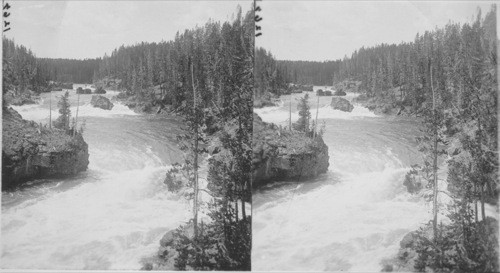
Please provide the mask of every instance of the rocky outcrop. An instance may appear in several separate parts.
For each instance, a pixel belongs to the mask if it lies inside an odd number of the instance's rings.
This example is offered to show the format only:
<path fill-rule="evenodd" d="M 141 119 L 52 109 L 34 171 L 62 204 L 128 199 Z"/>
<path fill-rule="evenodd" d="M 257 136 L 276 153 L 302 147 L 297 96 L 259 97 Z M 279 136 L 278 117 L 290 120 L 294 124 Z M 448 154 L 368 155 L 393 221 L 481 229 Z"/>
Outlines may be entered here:
<path fill-rule="evenodd" d="M 88 146 L 81 135 L 77 134 L 73 137 L 60 130 L 47 128 L 30 121 L 23 120 L 19 114 L 11 108 L 4 109 L 3 116 L 2 169 L 2 190 L 18 186 L 24 182 L 35 179 L 66 176 L 73 175 L 86 170 L 89 162 Z"/>
<path fill-rule="evenodd" d="M 112 102 L 107 98 L 103 96 L 99 95 L 93 95 L 91 100 L 91 104 L 93 107 L 100 108 L 106 110 L 111 110 L 114 106 Z"/>
<path fill-rule="evenodd" d="M 283 130 L 272 124 L 263 122 L 259 116 L 254 113 L 253 154 L 253 188 L 258 188 L 268 183 L 275 181 L 285 181 L 290 180 L 301 181 L 312 178 L 327 171 L 329 164 L 328 146 L 323 141 L 320 136 L 313 140 L 302 132 Z"/>
<path fill-rule="evenodd" d="M 400 242 L 400 249 L 395 257 L 382 261 L 382 272 L 421 272 L 424 267 L 426 272 L 498 272 L 498 264 L 496 260 L 498 257 L 498 226 L 498 220 L 491 217 L 487 217 L 479 222 L 473 222 L 465 223 L 457 222 L 446 225 L 439 224 L 439 234 L 440 238 L 436 244 L 433 239 L 433 230 L 431 222 L 414 231 L 407 233 Z M 430 262 L 428 259 L 437 248 L 442 254 L 442 260 L 446 260 L 447 264 L 443 268 L 439 268 L 438 264 Z M 480 271 L 472 270 L 464 270 L 468 265 L 485 263 Z M 468 232 L 468 237 L 467 247 L 463 246 L 464 241 L 462 232 L 465 227 Z M 461 250 L 460 255 L 456 252 Z M 468 251 L 473 249 L 474 253 Z"/>
<path fill-rule="evenodd" d="M 4 94 L 4 101 L 5 101 L 7 105 L 12 105 L 19 106 L 29 104 L 36 104 L 39 99 L 40 99 L 38 95 L 34 92 L 32 91 L 28 91 L 21 93 L 17 95 L 12 91 L 9 91 Z"/>
<path fill-rule="evenodd" d="M 255 98 L 253 101 L 254 108 L 260 108 L 267 107 L 278 106 L 280 102 L 279 100 L 279 96 L 270 92 L 266 92 L 259 98 Z"/>
<path fill-rule="evenodd" d="M 333 97 L 330 105 L 331 105 L 332 108 L 336 110 L 340 110 L 346 112 L 350 112 L 353 110 L 354 106 L 347 100 L 343 98 L 337 97 Z"/>
<path fill-rule="evenodd" d="M 142 266 L 141 270 L 168 271 L 175 271 L 179 270 L 175 265 L 175 261 L 179 254 L 176 249 L 176 244 L 181 244 L 181 240 L 184 238 L 192 239 L 194 236 L 194 231 L 192 221 L 186 224 L 181 226 L 176 229 L 168 231 L 162 238 L 160 241 L 160 246 L 157 255 L 152 256 L 143 258 L 141 261 Z"/>

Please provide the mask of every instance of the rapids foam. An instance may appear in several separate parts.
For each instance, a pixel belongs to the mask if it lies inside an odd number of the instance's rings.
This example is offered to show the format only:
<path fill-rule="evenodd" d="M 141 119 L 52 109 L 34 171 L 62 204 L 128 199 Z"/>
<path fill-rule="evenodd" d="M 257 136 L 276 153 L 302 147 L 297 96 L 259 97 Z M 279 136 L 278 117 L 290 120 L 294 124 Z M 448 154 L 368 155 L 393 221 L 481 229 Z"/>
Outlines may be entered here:
<path fill-rule="evenodd" d="M 380 117 L 367 108 L 357 103 L 353 103 L 354 108 L 351 112 L 347 112 L 332 109 L 330 105 L 331 97 L 320 97 L 321 100 L 319 106 L 318 115 L 318 119 L 344 119 L 346 120 L 362 118 L 374 118 Z M 290 113 L 286 100 L 290 100 L 287 98 L 278 106 L 260 108 L 253 110 L 265 121 L 285 126 L 288 124 Z M 312 105 L 310 112 L 313 119 L 316 117 L 316 98 L 314 95 L 310 101 L 309 99 L 309 105 Z M 293 103 L 291 117 L 293 122 L 299 119 L 299 117 L 296 104 Z M 352 93 L 347 96 L 346 97 L 350 100 L 358 95 Z"/>
<path fill-rule="evenodd" d="M 57 191 L 53 189 L 33 202 L 27 202 L 13 208 L 2 210 L 2 268 L 33 269 L 140 269 L 139 257 L 154 253 L 157 249 L 159 240 L 164 232 L 175 227 L 186 218 L 187 205 L 171 198 L 161 182 L 163 168 L 146 167 L 142 169 L 104 175 L 96 179 L 86 178 L 84 183 L 79 184 L 68 190 Z"/>
<path fill-rule="evenodd" d="M 393 256 L 399 250 L 399 242 L 406 233 L 417 228 L 420 224 L 429 218 L 429 207 L 421 200 L 415 201 L 402 187 L 401 182 L 408 168 L 395 168 L 389 164 L 381 171 L 369 172 L 362 174 L 344 174 L 339 180 L 333 172 L 329 173 L 324 181 L 319 182 L 319 186 L 311 190 L 304 190 L 300 187 L 290 189 L 283 199 L 278 199 L 261 206 L 254 204 L 253 263 L 254 270 L 333 271 L 380 271 L 380 260 Z"/>
<path fill-rule="evenodd" d="M 2 239 L 1 268 L 6 269 L 65 269 L 69 270 L 88 269 L 128 269 L 137 270 L 141 268 L 140 260 L 157 252 L 160 240 L 164 233 L 178 226 L 190 216 L 190 204 L 178 196 L 168 192 L 163 182 L 166 169 L 178 152 L 170 139 L 170 135 L 174 134 L 176 125 L 167 120 L 150 120 L 142 117 L 120 104 L 116 104 L 112 111 L 93 108 L 85 100 L 91 97 L 80 96 L 79 116 L 88 118 L 84 137 L 89 145 L 89 170 L 71 178 L 33 181 L 32 185 L 12 193 L 2 193 L 2 220 L 1 225 Z M 48 122 L 48 106 L 46 97 L 40 104 L 15 107 L 25 119 Z M 69 99 L 72 105 L 76 102 L 73 94 Z M 76 107 L 71 106 L 72 115 L 76 115 Z M 52 119 L 59 115 L 52 111 Z"/>
<path fill-rule="evenodd" d="M 120 103 L 114 102 L 114 107 L 110 110 L 106 110 L 94 107 L 89 103 L 82 105 L 78 107 L 78 117 L 94 117 L 111 118 L 119 116 L 134 116 L 139 115 L 130 109 L 126 106 Z M 30 120 L 38 122 L 47 121 L 50 115 L 48 108 L 44 107 L 40 104 L 30 104 L 32 105 L 10 106 L 15 110 L 21 115 L 23 119 Z M 54 121 L 59 115 L 58 109 L 52 109 L 51 114 Z M 70 109 L 73 117 L 75 117 L 77 110 L 77 106 L 71 106 Z"/>
<path fill-rule="evenodd" d="M 78 116 L 97 117 L 102 117 L 107 118 L 114 117 L 117 115 L 139 115 L 130 109 L 126 106 L 120 103 L 114 102 L 114 107 L 110 110 L 106 110 L 99 108 L 93 107 L 90 103 L 80 106 L 78 110 Z M 72 105 L 71 110 L 73 115 L 76 113 L 77 107 Z"/>
<path fill-rule="evenodd" d="M 319 119 L 327 125 L 323 138 L 329 149 L 330 163 L 329 172 L 311 181 L 279 184 L 256 192 L 253 196 L 253 230 L 252 269 L 259 271 L 364 271 L 373 272 L 382 270 L 381 260 L 392 257 L 398 252 L 400 240 L 410 231 L 414 230 L 430 219 L 431 208 L 423 199 L 408 194 L 403 184 L 404 177 L 409 169 L 413 147 L 405 137 L 416 130 L 412 124 L 388 122 L 372 113 L 365 108 L 355 104 L 353 112 L 347 113 L 331 109 L 329 105 L 330 99 L 320 96 Z M 272 107 L 254 110 L 266 121 L 286 126 L 289 114 L 286 103 L 281 107 Z M 292 105 L 292 119 L 297 120 L 296 105 Z M 317 110 L 313 108 L 311 114 L 314 119 Z M 315 105 L 315 98 L 309 103 Z"/>
<path fill-rule="evenodd" d="M 59 114 L 57 110 L 53 110 L 49 112 L 49 109 L 42 108 L 40 104 L 33 104 L 29 105 L 15 106 L 10 106 L 21 115 L 23 119 L 39 122 L 44 120 L 49 119 L 50 115 L 52 115 L 52 118 L 55 120 Z"/>

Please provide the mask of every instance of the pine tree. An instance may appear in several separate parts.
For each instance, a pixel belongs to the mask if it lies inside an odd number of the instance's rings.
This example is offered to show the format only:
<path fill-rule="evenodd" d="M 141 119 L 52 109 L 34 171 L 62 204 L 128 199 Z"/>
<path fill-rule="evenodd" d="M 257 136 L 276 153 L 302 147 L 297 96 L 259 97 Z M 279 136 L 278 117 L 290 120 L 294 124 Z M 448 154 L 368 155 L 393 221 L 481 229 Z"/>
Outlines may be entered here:
<path fill-rule="evenodd" d="M 310 108 L 308 101 L 309 97 L 306 93 L 305 96 L 301 98 L 297 107 L 299 111 L 299 117 L 298 121 L 294 124 L 294 129 L 305 133 L 309 133 L 310 129 L 310 121 L 311 117 Z"/>
<path fill-rule="evenodd" d="M 68 133 L 70 130 L 70 125 L 71 113 L 69 101 L 69 94 L 67 90 L 64 95 L 61 98 L 58 103 L 59 111 L 60 116 L 55 120 L 53 124 L 55 128 L 61 129 Z"/>

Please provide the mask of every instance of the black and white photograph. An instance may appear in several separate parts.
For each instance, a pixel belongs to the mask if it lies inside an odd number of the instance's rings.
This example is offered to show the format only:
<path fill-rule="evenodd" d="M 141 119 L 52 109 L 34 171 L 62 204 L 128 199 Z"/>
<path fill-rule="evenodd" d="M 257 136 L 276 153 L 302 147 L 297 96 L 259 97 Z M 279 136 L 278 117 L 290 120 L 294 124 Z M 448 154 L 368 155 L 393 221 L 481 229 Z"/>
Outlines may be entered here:
<path fill-rule="evenodd" d="M 2 93 L 0 253 L 0 272 L 138 272 L 142 271 L 371 272 L 500 272 L 499 238 L 498 61 L 497 3 L 493 1 L 436 1 L 236 0 L 50 0 L 2 0 Z"/>
<path fill-rule="evenodd" d="M 498 141 L 497 96 L 498 92 L 497 9 L 495 2 L 472 1 L 282 1 L 258 0 L 260 21 L 256 22 L 262 34 L 255 38 L 253 176 L 252 193 L 252 271 L 409 272 L 499 272 L 498 233 Z"/>
<path fill-rule="evenodd" d="M 254 39 L 255 28 L 253 1 L 19 1 L 3 0 L 2 73 L 2 144 L 1 247 L 0 266 L 3 271 L 50 270 L 163 270 L 216 270 L 251 271 L 251 201 Z"/>

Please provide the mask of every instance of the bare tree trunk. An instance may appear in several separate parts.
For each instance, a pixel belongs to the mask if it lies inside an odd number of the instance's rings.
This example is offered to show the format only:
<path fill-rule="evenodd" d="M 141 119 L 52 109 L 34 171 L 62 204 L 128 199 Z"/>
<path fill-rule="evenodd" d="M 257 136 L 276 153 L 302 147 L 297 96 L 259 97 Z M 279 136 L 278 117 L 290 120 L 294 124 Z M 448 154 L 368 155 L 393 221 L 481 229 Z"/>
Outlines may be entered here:
<path fill-rule="evenodd" d="M 480 185 L 478 185 L 480 188 L 480 192 L 481 212 L 482 218 L 484 221 L 485 217 L 485 201 L 484 180 L 485 182 L 484 176 L 482 171 L 480 174 L 480 182 L 479 180 Z M 478 146 L 480 151 L 480 155 L 482 156 L 483 155 L 482 144 L 482 125 L 480 109 L 478 106 L 477 110 L 478 114 L 478 121 L 477 126 L 478 124 L 479 137 Z M 480 158 L 478 164 L 484 164 L 481 156 Z M 477 102 L 480 103 L 480 101 Z"/>
<path fill-rule="evenodd" d="M 433 227 L 434 239 L 437 240 L 437 225 L 438 203 L 438 188 L 437 165 L 437 155 L 438 157 L 437 148 L 437 123 L 435 94 L 433 86 L 432 61 L 430 64 L 430 81 L 432 93 L 433 105 L 433 119 L 434 125 L 433 132 L 434 130 L 433 143 L 433 178 L 434 182 L 433 193 Z"/>
<path fill-rule="evenodd" d="M 243 220 L 246 220 L 246 212 L 245 203 L 242 197 L 241 201 L 242 207 L 242 214 Z"/>
<path fill-rule="evenodd" d="M 313 135 L 313 140 L 316 137 L 317 133 L 317 127 L 318 119 L 319 103 L 319 96 L 317 96 L 317 108 L 315 121 L 315 125 Z"/>
<path fill-rule="evenodd" d="M 477 224 L 478 220 L 478 212 L 479 212 L 478 208 L 477 199 L 476 200 L 477 196 L 477 186 L 475 182 L 474 184 L 474 199 L 475 215 L 475 221 Z"/>
<path fill-rule="evenodd" d="M 51 129 L 52 122 L 51 119 L 51 115 L 52 117 L 51 112 L 51 95 L 52 91 L 50 91 L 49 100 L 49 129 Z"/>
<path fill-rule="evenodd" d="M 294 93 L 290 93 L 289 111 L 289 129 L 291 132 L 292 128 L 292 121 L 291 117 L 292 109 L 292 94 Z"/>
<path fill-rule="evenodd" d="M 481 210 L 482 220 L 485 220 L 486 217 L 485 212 L 485 206 L 484 189 L 484 185 L 480 185 L 481 191 Z"/>
<path fill-rule="evenodd" d="M 198 125 L 195 119 L 194 125 L 195 123 L 194 146 L 194 183 L 194 198 L 193 202 L 194 212 L 194 237 L 197 238 L 198 232 L 197 228 L 198 216 L 198 190 L 199 192 L 198 185 Z M 194 83 L 194 79 L 193 64 L 191 63 L 192 84 L 193 90 L 193 113 L 196 115 L 197 111 L 196 96 L 196 92 Z"/>
<path fill-rule="evenodd" d="M 77 97 L 78 97 L 77 102 L 77 108 L 75 118 L 75 127 L 73 131 L 73 136 L 77 135 L 76 134 L 78 121 L 79 105 L 79 100 L 80 94 L 78 94 Z"/>
<path fill-rule="evenodd" d="M 240 222 L 239 221 L 239 209 L 238 209 L 239 207 L 237 199 L 235 202 L 235 213 L 236 223 Z"/>

